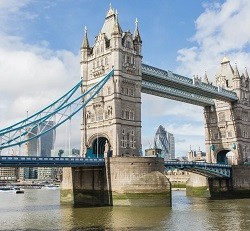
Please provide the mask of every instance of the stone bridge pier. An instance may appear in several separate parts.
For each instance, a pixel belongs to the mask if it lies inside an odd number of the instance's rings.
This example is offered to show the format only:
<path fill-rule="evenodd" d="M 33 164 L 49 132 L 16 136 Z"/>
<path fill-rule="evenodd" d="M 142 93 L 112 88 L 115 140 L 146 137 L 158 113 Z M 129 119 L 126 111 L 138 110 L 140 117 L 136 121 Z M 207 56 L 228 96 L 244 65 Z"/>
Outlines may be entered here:
<path fill-rule="evenodd" d="M 162 158 L 130 157 L 115 157 L 111 158 L 105 158 L 105 167 L 96 167 L 64 168 L 63 173 L 63 181 L 61 187 L 61 202 L 73 204 L 76 206 L 171 206 L 171 186 L 169 181 L 164 174 L 164 163 Z"/>

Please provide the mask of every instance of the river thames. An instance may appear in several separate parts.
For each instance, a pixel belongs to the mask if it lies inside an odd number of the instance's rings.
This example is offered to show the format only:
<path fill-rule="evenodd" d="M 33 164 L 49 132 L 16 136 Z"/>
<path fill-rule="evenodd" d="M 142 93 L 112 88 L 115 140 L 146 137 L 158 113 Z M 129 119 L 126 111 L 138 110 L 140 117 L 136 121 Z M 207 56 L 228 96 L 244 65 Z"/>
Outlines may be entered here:
<path fill-rule="evenodd" d="M 60 190 L 44 189 L 26 189 L 24 194 L 16 194 L 12 192 L 0 192 L 0 230 L 70 230 L 74 231 L 87 230 L 155 230 L 197 231 L 195 230 L 226 231 L 230 230 L 237 231 L 250 230 L 250 199 L 230 200 L 211 200 L 207 198 L 193 198 L 185 196 L 185 191 L 173 191 L 173 204 L 172 208 L 158 207 L 114 207 L 82 208 L 75 208 L 71 206 L 60 205 L 60 200 L 59 198 Z"/>

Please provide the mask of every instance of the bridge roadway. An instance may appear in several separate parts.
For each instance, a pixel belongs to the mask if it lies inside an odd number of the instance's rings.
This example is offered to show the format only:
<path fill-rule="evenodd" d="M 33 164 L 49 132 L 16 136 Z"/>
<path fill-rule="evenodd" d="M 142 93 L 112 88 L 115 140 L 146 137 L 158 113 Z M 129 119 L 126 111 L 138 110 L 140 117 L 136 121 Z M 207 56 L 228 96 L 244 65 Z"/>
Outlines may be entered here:
<path fill-rule="evenodd" d="M 48 157 L 26 156 L 0 156 L 0 167 L 68 167 L 99 166 L 105 166 L 105 158 L 98 158 L 90 159 L 92 158 L 72 157 Z M 184 161 L 186 162 L 179 161 L 181 162 L 175 161 L 165 161 L 164 164 L 166 170 L 170 170 L 179 169 L 192 172 L 203 175 L 209 177 L 213 177 L 230 178 L 231 174 L 231 166 L 224 164 L 214 164 L 202 162 L 192 162 Z"/>

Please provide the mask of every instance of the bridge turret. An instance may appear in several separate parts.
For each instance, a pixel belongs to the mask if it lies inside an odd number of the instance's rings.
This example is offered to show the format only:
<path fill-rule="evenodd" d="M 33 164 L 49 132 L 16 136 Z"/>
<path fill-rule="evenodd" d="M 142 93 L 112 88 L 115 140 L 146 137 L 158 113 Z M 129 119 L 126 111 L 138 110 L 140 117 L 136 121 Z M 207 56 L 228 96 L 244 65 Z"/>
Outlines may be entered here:
<path fill-rule="evenodd" d="M 137 27 L 134 39 L 132 34 L 128 31 L 124 32 L 120 26 L 118 19 L 118 13 L 110 6 L 107 13 L 100 33 L 96 36 L 95 43 L 89 50 L 86 60 L 82 60 L 81 65 L 83 80 L 82 91 L 86 91 L 103 76 L 109 72 L 113 67 L 114 71 L 114 76 L 105 85 L 98 94 L 86 107 L 83 111 L 82 136 L 82 142 L 81 147 L 83 155 L 89 156 L 93 154 L 93 157 L 105 154 L 106 155 L 120 156 L 124 155 L 129 156 L 136 156 L 140 155 L 141 141 L 141 61 L 141 39 L 139 34 L 138 25 Z"/>
<path fill-rule="evenodd" d="M 230 161 L 234 164 L 240 163 L 250 158 L 249 154 L 250 148 L 250 119 L 249 115 L 250 105 L 250 99 L 249 76 L 246 69 L 244 74 L 240 75 L 237 64 L 233 69 L 228 58 L 223 58 L 221 65 L 221 70 L 216 79 L 217 86 L 225 87 L 236 92 L 239 101 L 233 103 L 217 100 L 215 102 L 215 107 L 213 111 L 212 108 L 206 107 L 204 111 L 206 122 L 205 129 L 206 127 L 206 141 L 207 161 L 218 162 Z"/>

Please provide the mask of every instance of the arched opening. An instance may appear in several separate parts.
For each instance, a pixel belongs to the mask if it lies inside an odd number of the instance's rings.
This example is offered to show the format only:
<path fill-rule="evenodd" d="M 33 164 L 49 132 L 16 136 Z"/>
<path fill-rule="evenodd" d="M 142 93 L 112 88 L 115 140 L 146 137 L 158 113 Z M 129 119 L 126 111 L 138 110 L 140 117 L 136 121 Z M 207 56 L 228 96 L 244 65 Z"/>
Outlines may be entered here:
<path fill-rule="evenodd" d="M 107 153 L 109 157 L 110 155 L 111 157 L 110 146 L 108 139 L 104 137 L 96 137 L 92 143 L 92 144 L 91 148 L 88 148 L 86 156 L 88 157 L 86 158 L 104 158 L 104 153 Z"/>
<path fill-rule="evenodd" d="M 226 155 L 228 162 L 228 164 L 232 165 L 236 165 L 237 164 L 237 160 L 235 155 L 236 154 L 231 151 L 229 151 Z"/>
<path fill-rule="evenodd" d="M 228 164 L 228 162 L 227 153 L 231 151 L 229 150 L 222 150 L 218 152 L 217 157 L 217 163 L 220 164 Z"/>

